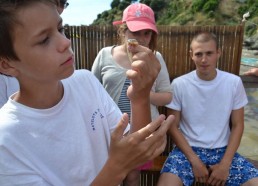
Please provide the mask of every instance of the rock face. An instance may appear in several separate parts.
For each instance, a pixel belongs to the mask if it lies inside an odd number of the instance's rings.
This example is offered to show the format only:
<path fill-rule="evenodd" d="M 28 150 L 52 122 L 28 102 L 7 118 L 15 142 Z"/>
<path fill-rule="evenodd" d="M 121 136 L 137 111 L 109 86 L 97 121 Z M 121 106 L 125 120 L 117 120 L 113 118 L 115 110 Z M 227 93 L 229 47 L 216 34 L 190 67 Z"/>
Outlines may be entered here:
<path fill-rule="evenodd" d="M 243 47 L 249 50 L 254 50 L 253 53 L 254 51 L 254 55 L 258 55 L 258 33 L 253 36 L 248 38 L 244 38 Z"/>

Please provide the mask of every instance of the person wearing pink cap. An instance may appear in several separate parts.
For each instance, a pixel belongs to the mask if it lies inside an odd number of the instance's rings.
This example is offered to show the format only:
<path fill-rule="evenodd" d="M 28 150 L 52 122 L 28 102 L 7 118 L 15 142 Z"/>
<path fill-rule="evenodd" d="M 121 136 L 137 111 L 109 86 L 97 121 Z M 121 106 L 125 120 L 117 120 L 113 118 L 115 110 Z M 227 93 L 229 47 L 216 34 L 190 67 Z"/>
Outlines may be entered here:
<path fill-rule="evenodd" d="M 130 106 L 130 102 L 127 96 L 127 90 L 131 83 L 129 79 L 126 78 L 126 71 L 132 68 L 134 64 L 131 61 L 131 54 L 127 51 L 128 39 L 137 39 L 138 44 L 149 48 L 151 52 L 155 53 L 156 57 L 159 61 L 161 65 L 161 70 L 154 84 L 150 93 L 151 112 L 152 120 L 158 117 L 159 113 L 157 107 L 166 105 L 171 101 L 172 97 L 172 93 L 171 93 L 169 76 L 166 65 L 162 56 L 158 51 L 156 51 L 158 31 L 156 26 L 154 14 L 153 10 L 147 5 L 140 3 L 135 3 L 128 6 L 124 11 L 122 20 L 113 22 L 113 24 L 119 26 L 118 31 L 122 44 L 103 48 L 98 54 L 93 64 L 92 69 L 93 74 L 96 76 L 113 99 L 117 104 L 122 112 L 130 114 L 131 110 Z M 125 181 L 125 185 L 139 185 L 140 170 L 135 170 L 128 175 Z M 141 170 L 151 168 L 151 163 L 146 164 L 139 168 Z"/>

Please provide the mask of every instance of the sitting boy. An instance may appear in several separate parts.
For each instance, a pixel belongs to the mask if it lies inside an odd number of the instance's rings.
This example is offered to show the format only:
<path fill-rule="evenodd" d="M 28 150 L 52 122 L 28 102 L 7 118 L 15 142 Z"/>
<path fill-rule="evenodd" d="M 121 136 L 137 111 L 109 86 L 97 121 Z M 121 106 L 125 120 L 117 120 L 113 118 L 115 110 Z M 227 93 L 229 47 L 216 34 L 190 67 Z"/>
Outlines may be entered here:
<path fill-rule="evenodd" d="M 245 91 L 240 77 L 226 72 L 221 71 L 216 68 L 217 62 L 221 54 L 216 36 L 208 32 L 203 32 L 196 35 L 191 42 L 190 53 L 192 59 L 197 69 L 172 81 L 173 100 L 167 107 L 171 109 L 167 112 L 175 115 L 175 121 L 172 125 L 169 131 L 176 146 L 172 151 L 166 161 L 163 167 L 158 185 L 163 186 L 173 185 L 178 186 L 182 185 L 191 186 L 194 180 L 201 183 L 207 183 L 211 185 L 217 185 L 237 186 L 241 185 L 250 186 L 258 186 L 258 170 L 249 162 L 243 157 L 236 152 L 240 143 L 244 127 L 244 106 L 248 103 Z M 230 129 L 230 119 L 233 123 Z"/>

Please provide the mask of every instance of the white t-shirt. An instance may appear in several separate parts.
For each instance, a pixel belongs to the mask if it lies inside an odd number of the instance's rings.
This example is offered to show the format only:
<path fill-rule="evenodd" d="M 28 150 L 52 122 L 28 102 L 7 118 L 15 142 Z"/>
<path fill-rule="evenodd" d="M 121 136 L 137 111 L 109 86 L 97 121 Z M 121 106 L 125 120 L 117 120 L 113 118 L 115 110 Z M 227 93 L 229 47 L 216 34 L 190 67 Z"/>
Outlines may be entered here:
<path fill-rule="evenodd" d="M 197 75 L 195 70 L 174 80 L 171 85 L 172 86 L 173 98 L 171 103 L 167 107 L 181 112 L 180 128 L 184 136 L 191 146 L 206 148 L 219 148 L 227 145 L 228 143 L 230 133 L 229 122 L 232 110 L 236 110 L 245 106 L 248 102 L 244 88 L 241 79 L 237 76 L 217 69 L 217 74 L 216 78 L 210 81 L 201 80 Z"/>
<path fill-rule="evenodd" d="M 0 74 L 0 108 L 5 104 L 10 96 L 19 90 L 19 84 L 16 78 L 8 76 L 7 76 Z"/>
<path fill-rule="evenodd" d="M 62 81 L 64 88 L 64 94 L 62 99 L 58 104 L 51 108 L 47 109 L 36 109 L 25 106 L 10 99 L 0 110 L 0 186 L 26 185 L 37 185 L 74 186 L 89 185 L 100 171 L 108 157 L 108 152 L 111 134 L 121 117 L 121 113 L 119 109 L 112 99 L 99 82 L 89 71 L 83 70 L 78 70 L 70 77 Z"/>

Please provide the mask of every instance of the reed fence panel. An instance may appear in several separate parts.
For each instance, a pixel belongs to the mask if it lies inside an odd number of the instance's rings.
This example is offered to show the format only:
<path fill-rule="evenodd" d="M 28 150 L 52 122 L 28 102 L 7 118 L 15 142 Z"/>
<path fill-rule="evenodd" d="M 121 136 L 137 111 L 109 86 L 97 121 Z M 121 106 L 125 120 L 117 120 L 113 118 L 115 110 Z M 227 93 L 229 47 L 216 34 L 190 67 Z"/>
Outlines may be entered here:
<path fill-rule="evenodd" d="M 222 50 L 222 55 L 217 65 L 219 69 L 239 75 L 242 47 L 244 28 L 243 30 L 243 25 L 234 25 L 232 26 L 224 25 L 214 26 L 158 26 L 159 33 L 157 50 L 162 54 L 166 63 L 171 80 L 196 68 L 195 67 L 189 55 L 190 43 L 195 34 L 200 31 L 210 31 L 216 34 L 219 41 L 219 45 Z M 65 30 L 67 37 L 71 39 L 71 43 L 75 54 L 76 68 L 81 70 L 82 68 L 91 70 L 91 67 L 98 52 L 104 47 L 112 45 L 117 45 L 119 41 L 116 28 L 112 26 L 66 26 Z"/>

